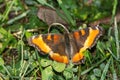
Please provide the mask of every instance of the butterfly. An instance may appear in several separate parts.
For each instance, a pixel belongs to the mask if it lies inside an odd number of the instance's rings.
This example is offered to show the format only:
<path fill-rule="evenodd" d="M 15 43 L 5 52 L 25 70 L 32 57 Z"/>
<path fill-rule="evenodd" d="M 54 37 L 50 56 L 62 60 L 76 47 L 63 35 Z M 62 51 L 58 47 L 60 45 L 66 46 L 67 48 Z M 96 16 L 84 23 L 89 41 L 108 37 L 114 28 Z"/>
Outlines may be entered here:
<path fill-rule="evenodd" d="M 84 56 L 83 52 L 89 48 L 92 48 L 95 44 L 99 37 L 102 35 L 103 31 L 102 26 L 101 28 L 98 24 L 97 26 L 84 28 L 84 29 L 74 31 L 70 33 L 60 34 L 51 33 L 47 34 L 41 34 L 34 36 L 30 37 L 28 40 L 29 45 L 34 47 L 38 49 L 38 51 L 42 52 L 42 54 L 48 54 L 52 60 L 56 60 L 55 61 L 67 64 L 71 62 L 76 64 L 81 62 L 84 58 Z"/>

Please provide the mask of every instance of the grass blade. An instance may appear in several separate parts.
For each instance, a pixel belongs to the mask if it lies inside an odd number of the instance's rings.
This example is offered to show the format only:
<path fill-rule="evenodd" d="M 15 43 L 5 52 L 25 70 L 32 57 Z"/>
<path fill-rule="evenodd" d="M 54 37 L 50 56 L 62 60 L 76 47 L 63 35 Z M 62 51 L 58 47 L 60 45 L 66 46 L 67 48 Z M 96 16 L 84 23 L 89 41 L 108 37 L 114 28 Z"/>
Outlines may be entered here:
<path fill-rule="evenodd" d="M 118 4 L 118 0 L 114 0 L 114 3 L 112 12 L 112 16 L 111 23 L 113 23 L 114 18 L 116 14 L 117 4 Z"/>
<path fill-rule="evenodd" d="M 15 1 L 16 0 L 13 0 L 10 4 L 10 6 L 8 2 L 8 6 L 10 7 L 7 8 L 3 16 L 4 16 L 2 20 L 3 21 L 6 19 L 13 5 Z"/>
<path fill-rule="evenodd" d="M 75 26 L 76 25 L 75 20 L 73 20 L 71 16 L 69 11 L 65 8 L 63 2 L 62 4 L 62 0 L 57 0 L 59 4 L 59 5 L 62 9 L 66 17 L 71 25 Z"/>
<path fill-rule="evenodd" d="M 16 21 L 24 17 L 26 17 L 26 16 L 30 11 L 29 10 L 16 17 L 8 21 L 7 24 L 11 24 Z"/>
<path fill-rule="evenodd" d="M 111 63 L 112 63 L 111 70 L 112 70 L 113 80 L 118 80 L 116 71 L 115 70 L 114 64 L 113 61 L 114 63 L 113 57 Z"/>
<path fill-rule="evenodd" d="M 106 74 L 110 66 L 111 61 L 112 57 L 111 56 L 107 63 L 104 69 L 101 77 L 100 80 L 105 80 Z"/>
<path fill-rule="evenodd" d="M 92 70 L 92 69 L 96 67 L 104 61 L 110 56 L 108 54 L 107 56 L 97 63 L 88 69 L 82 72 L 81 71 L 81 75 L 83 75 L 87 73 Z"/>
<path fill-rule="evenodd" d="M 120 47 L 119 42 L 118 30 L 117 25 L 116 18 L 115 16 L 114 23 L 114 30 L 115 34 L 114 32 L 115 36 L 116 44 L 116 48 L 117 52 L 116 50 L 117 54 L 117 59 L 119 59 L 120 58 L 119 49 L 120 49 L 119 45 Z"/>
<path fill-rule="evenodd" d="M 54 9 L 54 7 L 46 2 L 46 0 L 37 0 L 40 4 L 45 5 L 53 9 Z"/>
<path fill-rule="evenodd" d="M 108 48 L 107 49 L 114 59 L 115 58 L 117 61 L 118 59 L 117 58 L 111 50 L 112 49 Z"/>
<path fill-rule="evenodd" d="M 0 63 L 0 64 L 4 69 L 9 76 L 11 77 L 11 75 L 8 69 L 7 68 L 7 67 Z"/>

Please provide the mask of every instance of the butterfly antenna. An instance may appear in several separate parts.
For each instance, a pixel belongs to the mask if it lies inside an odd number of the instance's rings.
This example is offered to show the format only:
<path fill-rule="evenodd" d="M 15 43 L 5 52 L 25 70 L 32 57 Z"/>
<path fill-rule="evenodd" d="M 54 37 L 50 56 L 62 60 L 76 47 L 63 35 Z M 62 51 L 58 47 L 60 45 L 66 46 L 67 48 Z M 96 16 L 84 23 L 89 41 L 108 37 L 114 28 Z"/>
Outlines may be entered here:
<path fill-rule="evenodd" d="M 50 31 L 51 27 L 56 26 L 61 26 L 63 28 L 65 28 L 63 29 L 67 32 L 65 33 L 70 33 L 68 29 L 63 25 L 59 23 L 54 23 L 50 25 L 48 29 L 48 34 Z"/>

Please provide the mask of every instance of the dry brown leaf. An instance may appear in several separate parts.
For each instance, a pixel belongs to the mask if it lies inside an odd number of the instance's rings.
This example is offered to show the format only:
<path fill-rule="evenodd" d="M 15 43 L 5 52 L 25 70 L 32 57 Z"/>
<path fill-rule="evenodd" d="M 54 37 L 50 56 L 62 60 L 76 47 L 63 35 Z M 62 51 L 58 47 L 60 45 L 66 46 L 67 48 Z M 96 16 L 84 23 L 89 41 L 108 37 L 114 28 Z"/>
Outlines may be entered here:
<path fill-rule="evenodd" d="M 53 24 L 51 23 L 56 23 L 67 24 L 60 16 L 59 17 L 55 10 L 47 7 L 42 6 L 40 7 L 39 8 L 37 15 L 39 18 L 40 19 L 45 22 L 49 25 Z M 62 13 L 62 12 L 61 11 L 61 13 Z"/>

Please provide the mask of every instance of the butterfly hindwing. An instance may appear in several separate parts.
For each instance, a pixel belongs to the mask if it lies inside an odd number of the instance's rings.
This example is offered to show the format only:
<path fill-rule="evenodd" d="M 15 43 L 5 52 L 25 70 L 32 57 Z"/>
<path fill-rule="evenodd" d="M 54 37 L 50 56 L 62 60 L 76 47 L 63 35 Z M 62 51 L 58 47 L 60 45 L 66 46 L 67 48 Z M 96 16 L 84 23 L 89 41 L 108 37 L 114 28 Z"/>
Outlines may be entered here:
<path fill-rule="evenodd" d="M 102 31 L 103 31 L 101 27 L 97 26 L 93 27 L 89 27 L 84 29 L 78 30 L 80 31 L 76 31 L 70 34 L 72 35 L 74 41 L 74 45 L 75 45 L 77 46 L 72 48 L 76 48 L 78 49 L 74 52 L 73 53 L 72 57 L 72 61 L 76 63 L 83 59 L 84 55 L 83 57 L 83 52 L 88 48 L 90 48 L 94 46 L 96 42 L 97 39 L 102 35 Z"/>

